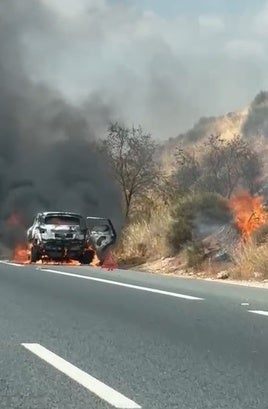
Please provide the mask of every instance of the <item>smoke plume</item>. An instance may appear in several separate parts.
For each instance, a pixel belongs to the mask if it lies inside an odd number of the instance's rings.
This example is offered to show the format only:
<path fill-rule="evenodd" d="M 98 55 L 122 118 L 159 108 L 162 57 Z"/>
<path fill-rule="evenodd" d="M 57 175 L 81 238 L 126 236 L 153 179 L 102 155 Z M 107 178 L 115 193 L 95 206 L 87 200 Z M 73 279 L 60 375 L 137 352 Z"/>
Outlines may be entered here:
<path fill-rule="evenodd" d="M 2 0 L 0 6 L 0 221 L 5 221 L 12 213 L 20 213 L 19 218 L 29 223 L 37 210 L 64 208 L 90 214 L 109 216 L 116 221 L 120 220 L 120 197 L 108 174 L 105 164 L 95 151 L 95 142 L 105 131 L 110 120 L 120 119 L 129 125 L 140 124 L 158 138 L 168 138 L 186 130 L 201 116 L 216 115 L 242 107 L 261 89 L 267 89 L 267 34 L 268 8 L 260 4 L 253 9 L 231 16 L 212 9 L 214 1 L 195 2 L 196 12 L 184 13 L 180 8 L 185 2 L 173 2 L 174 11 L 171 15 L 139 8 L 137 1 L 103 0 Z M 0 228 L 1 236 L 7 238 L 3 224 Z M 147 1 L 156 7 L 156 1 Z M 211 13 L 204 6 L 209 4 Z"/>
<path fill-rule="evenodd" d="M 24 237 L 25 227 L 30 225 L 36 212 L 46 210 L 62 210 L 80 212 L 85 215 L 110 217 L 118 228 L 121 219 L 120 196 L 117 188 L 112 182 L 106 165 L 95 149 L 96 131 L 99 126 L 106 126 L 110 117 L 110 109 L 96 97 L 92 97 L 84 107 L 72 106 L 59 92 L 46 85 L 35 82 L 29 78 L 27 63 L 25 56 L 25 31 L 36 26 L 49 28 L 53 23 L 53 15 L 42 6 L 41 2 L 34 0 L 8 0 L 0 4 L 0 241 L 10 247 Z"/>
<path fill-rule="evenodd" d="M 140 124 L 157 138 L 166 139 L 186 131 L 202 116 L 216 116 L 245 107 L 260 90 L 268 88 L 268 77 L 266 68 L 268 61 L 268 8 L 263 0 L 256 1 L 248 0 L 237 2 L 214 0 L 162 1 L 146 0 L 37 0 L 25 11 L 29 0 L 18 1 L 17 13 L 19 26 L 24 22 L 22 41 L 27 62 L 27 69 L 33 81 L 43 80 L 55 86 L 76 104 L 94 94 L 105 107 L 113 107 L 113 113 L 129 125 Z M 100 127 L 102 122 L 98 115 L 93 116 Z M 46 7 L 40 12 L 42 3 Z M 15 0 L 5 0 L 7 4 Z"/>
<path fill-rule="evenodd" d="M 248 138 L 255 138 L 258 136 L 264 136 L 266 139 L 268 136 L 268 92 L 262 91 L 256 96 L 250 106 L 249 113 L 246 121 L 243 127 L 243 134 Z"/>

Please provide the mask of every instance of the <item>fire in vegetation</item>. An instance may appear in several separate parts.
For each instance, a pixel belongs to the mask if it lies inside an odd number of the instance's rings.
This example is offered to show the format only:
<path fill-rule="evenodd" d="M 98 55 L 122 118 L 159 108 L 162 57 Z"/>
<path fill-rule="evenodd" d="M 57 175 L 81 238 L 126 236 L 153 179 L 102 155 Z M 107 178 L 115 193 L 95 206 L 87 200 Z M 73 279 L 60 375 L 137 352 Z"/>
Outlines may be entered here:
<path fill-rule="evenodd" d="M 252 196 L 248 193 L 242 193 L 230 199 L 229 203 L 229 207 L 232 213 L 233 213 L 235 226 L 238 228 L 241 233 L 245 242 L 249 239 L 253 232 L 257 231 L 260 227 L 268 222 L 268 213 L 265 208 L 262 196 Z"/>

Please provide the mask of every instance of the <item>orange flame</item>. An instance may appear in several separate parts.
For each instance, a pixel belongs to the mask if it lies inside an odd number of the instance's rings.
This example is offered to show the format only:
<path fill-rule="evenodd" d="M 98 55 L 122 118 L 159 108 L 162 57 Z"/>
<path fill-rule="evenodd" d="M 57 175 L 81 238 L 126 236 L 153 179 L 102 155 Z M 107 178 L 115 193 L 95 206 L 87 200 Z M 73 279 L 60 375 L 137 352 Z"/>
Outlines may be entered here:
<path fill-rule="evenodd" d="M 95 253 L 92 261 L 90 265 L 94 266 L 95 267 L 99 266 L 100 265 L 100 261 L 96 253 Z"/>
<path fill-rule="evenodd" d="M 92 260 L 90 264 L 91 266 L 95 266 L 96 267 L 100 265 L 100 261 L 98 257 L 96 252 L 91 245 L 89 245 L 86 250 L 86 251 L 93 252 L 94 255 Z"/>
<path fill-rule="evenodd" d="M 31 245 L 28 246 L 19 244 L 15 248 L 13 254 L 12 261 L 17 263 L 24 264 L 30 264 L 30 253 Z M 44 256 L 43 256 L 41 260 L 37 261 L 36 264 L 49 265 L 54 265 L 75 266 L 80 266 L 81 264 L 79 261 L 71 259 L 67 260 L 59 261 L 59 262 L 51 260 Z M 100 261 L 96 253 L 94 253 L 94 257 L 90 265 L 95 266 L 99 266 Z"/>
<path fill-rule="evenodd" d="M 80 262 L 79 261 L 70 259 L 71 260 L 61 261 L 57 262 L 43 257 L 43 258 L 35 263 L 35 264 L 50 265 L 56 265 L 73 266 L 80 266 Z"/>
<path fill-rule="evenodd" d="M 243 238 L 246 242 L 249 239 L 253 232 L 257 230 L 264 224 L 268 222 L 268 214 L 264 207 L 263 201 L 263 197 L 261 196 L 252 197 L 249 193 L 242 193 L 232 198 L 229 202 L 229 207 L 233 214 L 236 227 L 240 230 Z"/>
<path fill-rule="evenodd" d="M 19 245 L 16 246 L 13 253 L 12 261 L 17 262 L 15 263 L 27 264 L 30 262 L 29 259 L 29 248 L 27 248 L 27 246 L 19 244 Z"/>

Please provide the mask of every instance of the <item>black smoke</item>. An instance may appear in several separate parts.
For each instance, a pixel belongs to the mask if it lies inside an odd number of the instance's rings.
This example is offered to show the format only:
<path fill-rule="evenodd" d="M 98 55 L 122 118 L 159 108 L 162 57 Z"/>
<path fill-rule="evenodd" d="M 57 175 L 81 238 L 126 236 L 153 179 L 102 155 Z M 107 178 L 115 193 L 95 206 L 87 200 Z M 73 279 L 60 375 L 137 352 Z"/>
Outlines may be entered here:
<path fill-rule="evenodd" d="M 24 237 L 25 230 L 31 223 L 36 212 L 50 210 L 74 211 L 87 215 L 110 217 L 119 228 L 121 218 L 120 193 L 111 178 L 106 164 L 96 149 L 98 135 L 91 123 L 92 114 L 104 126 L 111 119 L 109 107 L 102 105 L 97 97 L 91 98 L 87 105 L 80 108 L 71 105 L 58 92 L 47 85 L 35 83 L 30 79 L 27 70 L 27 58 L 25 57 L 24 36 L 25 29 L 32 25 L 53 25 L 53 18 L 36 0 L 7 0 L 0 3 L 0 241 L 6 246 L 12 247 Z M 9 224 L 10 215 L 18 215 L 24 227 Z M 47 62 L 53 65 L 53 60 Z"/>

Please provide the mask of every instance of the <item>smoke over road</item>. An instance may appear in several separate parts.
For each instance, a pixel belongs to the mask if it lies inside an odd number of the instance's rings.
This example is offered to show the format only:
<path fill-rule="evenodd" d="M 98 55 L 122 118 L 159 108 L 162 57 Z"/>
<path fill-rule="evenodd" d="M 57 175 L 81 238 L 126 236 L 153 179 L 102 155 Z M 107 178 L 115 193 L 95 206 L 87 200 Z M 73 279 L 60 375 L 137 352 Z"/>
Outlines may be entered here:
<path fill-rule="evenodd" d="M 81 212 L 86 215 L 110 216 L 118 227 L 121 218 L 120 195 L 116 187 L 112 182 L 105 164 L 95 149 L 95 139 L 96 121 L 105 128 L 110 118 L 109 108 L 93 98 L 89 101 L 87 107 L 76 108 L 66 101 L 58 92 L 43 84 L 32 83 L 27 73 L 27 62 L 24 55 L 24 28 L 33 25 L 52 24 L 53 17 L 35 0 L 9 0 L 0 4 L 0 241 L 10 247 L 23 237 L 24 232 L 10 216 L 16 215 L 21 224 L 28 226 L 37 211 L 48 210 L 63 210 Z M 95 121 L 91 127 L 91 117 Z"/>
<path fill-rule="evenodd" d="M 140 124 L 159 139 L 173 137 L 189 129 L 202 116 L 216 116 L 245 107 L 261 89 L 267 89 L 268 79 L 266 67 L 268 63 L 268 7 L 265 0 L 236 2 L 213 0 L 164 1 L 142 0 L 37 0 L 24 12 L 30 0 L 24 0 L 19 3 L 20 23 L 26 21 L 23 38 L 24 50 L 27 55 L 27 69 L 34 81 L 41 80 L 54 85 L 75 103 L 94 94 L 107 105 L 113 107 L 117 116 L 129 125 Z M 97 125 L 101 125 L 102 119 L 95 115 Z M 40 11 L 40 4 L 46 5 L 46 10 Z"/>

